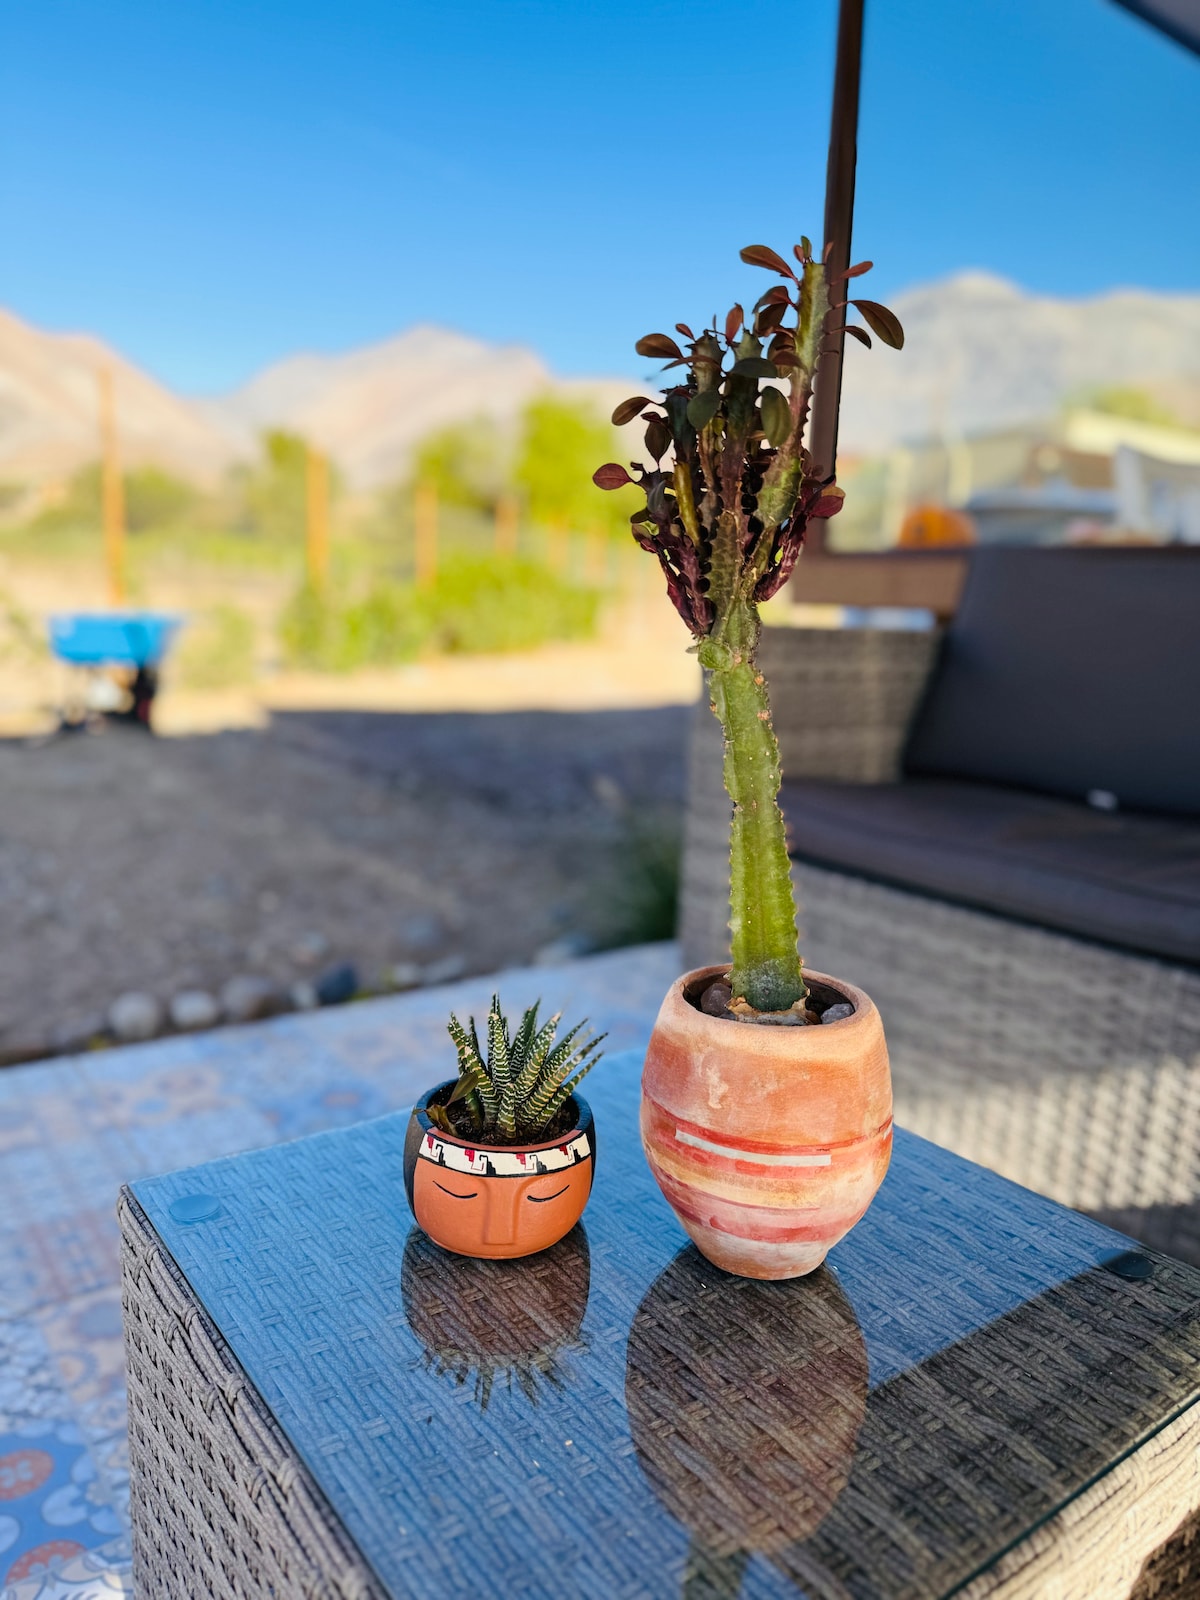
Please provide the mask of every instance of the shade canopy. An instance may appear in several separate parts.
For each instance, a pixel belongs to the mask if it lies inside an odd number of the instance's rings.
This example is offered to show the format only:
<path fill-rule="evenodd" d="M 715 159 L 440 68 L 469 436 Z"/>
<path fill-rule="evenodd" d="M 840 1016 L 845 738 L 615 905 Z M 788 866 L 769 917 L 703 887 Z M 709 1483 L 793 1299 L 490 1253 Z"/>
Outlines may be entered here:
<path fill-rule="evenodd" d="M 1191 51 L 1200 54 L 1200 0 L 1116 0 L 1116 3 L 1166 34 Z"/>

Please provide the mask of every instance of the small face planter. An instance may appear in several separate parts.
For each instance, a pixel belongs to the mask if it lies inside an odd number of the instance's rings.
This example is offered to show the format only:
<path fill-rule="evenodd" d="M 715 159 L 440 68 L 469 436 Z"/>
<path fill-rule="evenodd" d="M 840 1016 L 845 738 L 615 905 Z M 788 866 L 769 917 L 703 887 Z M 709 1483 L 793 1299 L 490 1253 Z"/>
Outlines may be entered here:
<path fill-rule="evenodd" d="M 570 1103 L 574 1108 L 570 1131 L 548 1141 L 518 1146 L 483 1145 L 440 1130 L 429 1117 L 429 1104 L 445 1100 L 454 1088 L 453 1080 L 428 1092 L 413 1108 L 405 1144 L 405 1184 L 417 1225 L 440 1247 L 460 1255 L 495 1259 L 520 1258 L 546 1249 L 562 1239 L 581 1217 L 591 1191 L 595 1157 L 594 1123 L 587 1103 L 576 1093 Z"/>
<path fill-rule="evenodd" d="M 878 1011 L 863 990 L 817 973 L 805 974 L 814 989 L 831 990 L 854 1011 L 833 1023 L 802 1026 L 765 1025 L 704 1014 L 697 1004 L 705 989 L 726 970 L 717 966 L 687 974 L 673 985 L 662 1005 L 649 1045 L 642 1081 L 641 1133 L 648 1162 L 669 1204 L 701 1252 L 718 1267 L 747 1278 L 782 1279 L 808 1274 L 865 1213 L 888 1168 L 892 1139 L 892 1099 L 887 1051 Z"/>

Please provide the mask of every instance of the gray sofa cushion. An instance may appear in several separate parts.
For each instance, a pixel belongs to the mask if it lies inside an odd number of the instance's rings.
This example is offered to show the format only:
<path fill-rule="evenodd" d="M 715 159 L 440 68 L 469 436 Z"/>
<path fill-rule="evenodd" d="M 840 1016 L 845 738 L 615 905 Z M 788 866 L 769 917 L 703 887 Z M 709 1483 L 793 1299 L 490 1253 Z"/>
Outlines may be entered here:
<path fill-rule="evenodd" d="M 782 798 L 793 854 L 1071 933 L 1188 964 L 1200 964 L 1200 825 L 1166 818 L 1094 811 L 1073 802 L 1013 789 L 959 781 L 914 778 L 900 784 L 869 786 L 810 781 L 785 783 Z"/>
<path fill-rule="evenodd" d="M 1138 548 L 1065 550 L 986 548 L 973 553 L 967 587 L 908 744 L 903 764 L 907 772 L 1005 783 L 1083 800 L 1093 790 L 1109 791 L 1123 807 L 1200 817 L 1200 548 Z"/>

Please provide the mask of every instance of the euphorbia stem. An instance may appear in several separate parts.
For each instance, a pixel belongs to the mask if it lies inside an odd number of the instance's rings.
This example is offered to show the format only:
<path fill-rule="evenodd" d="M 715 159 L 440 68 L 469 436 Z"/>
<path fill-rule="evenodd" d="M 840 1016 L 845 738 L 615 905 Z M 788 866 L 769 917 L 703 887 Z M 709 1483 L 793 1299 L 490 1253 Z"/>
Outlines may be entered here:
<path fill-rule="evenodd" d="M 731 835 L 732 990 L 758 1011 L 784 1011 L 806 995 L 797 946 L 795 904 L 790 876 L 784 820 L 777 801 L 781 778 L 778 744 L 772 724 L 766 684 L 755 660 L 760 625 L 755 607 L 749 601 L 737 601 L 721 630 L 729 656 L 726 665 L 713 663 L 709 683 L 713 708 L 725 735 L 724 779 L 734 805 Z"/>

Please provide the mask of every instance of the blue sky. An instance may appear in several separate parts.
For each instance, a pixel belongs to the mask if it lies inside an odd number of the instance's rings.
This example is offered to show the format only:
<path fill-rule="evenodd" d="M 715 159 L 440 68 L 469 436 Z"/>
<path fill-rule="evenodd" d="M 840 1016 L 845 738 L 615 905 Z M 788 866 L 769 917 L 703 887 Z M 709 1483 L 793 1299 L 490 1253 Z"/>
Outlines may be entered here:
<path fill-rule="evenodd" d="M 650 329 L 703 318 L 766 286 L 766 277 L 738 264 L 737 248 L 758 240 L 782 247 L 820 226 L 835 6 L 829 0 L 176 0 L 44 0 L 0 13 L 0 304 L 44 328 L 93 330 L 178 389 L 207 393 L 233 386 L 265 363 L 300 349 L 338 350 L 374 341 L 421 319 L 535 347 L 561 373 L 638 372 L 632 341 Z M 1172 291 L 1200 289 L 1200 210 L 1194 157 L 1200 148 L 1200 63 L 1105 0 L 868 0 L 855 252 L 875 259 L 875 296 L 965 267 L 992 269 L 1038 291 L 1081 295 L 1128 283 Z"/>

